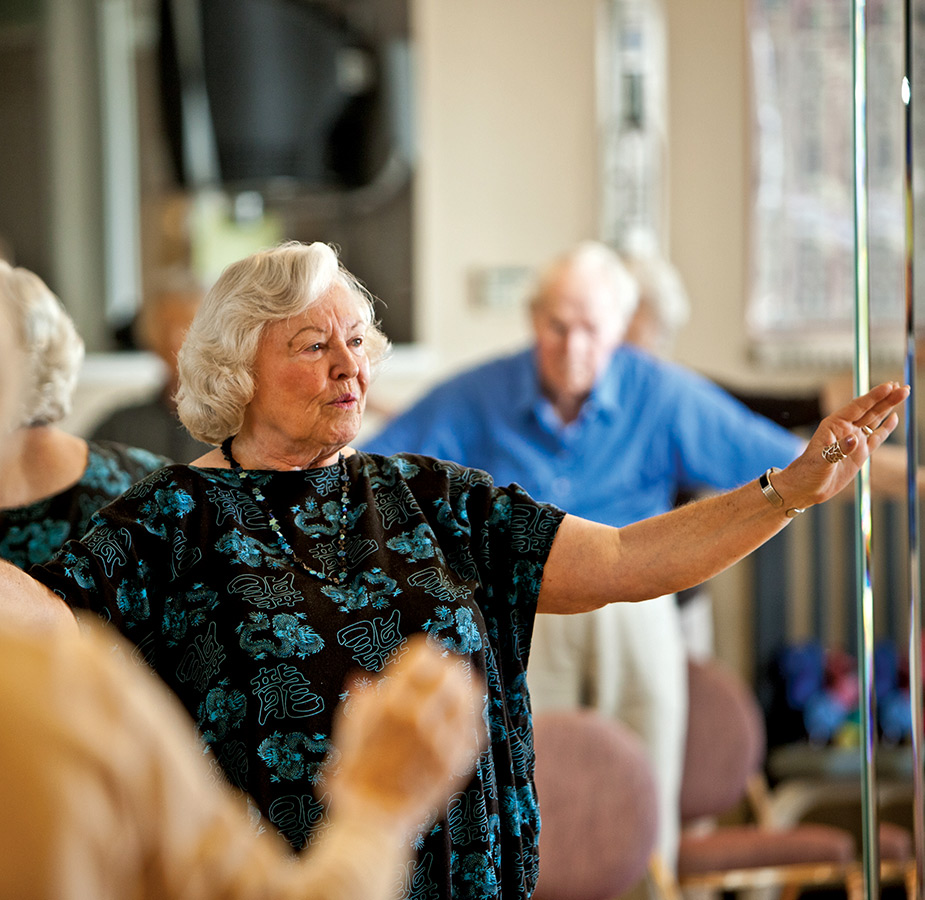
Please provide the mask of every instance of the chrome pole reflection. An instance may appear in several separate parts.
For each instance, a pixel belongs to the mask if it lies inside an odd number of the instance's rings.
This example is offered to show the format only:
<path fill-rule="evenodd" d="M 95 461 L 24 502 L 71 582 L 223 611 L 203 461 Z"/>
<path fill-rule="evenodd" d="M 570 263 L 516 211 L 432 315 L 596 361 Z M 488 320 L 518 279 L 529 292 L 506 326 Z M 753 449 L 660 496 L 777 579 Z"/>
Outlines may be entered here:
<path fill-rule="evenodd" d="M 857 615 L 862 753 L 861 793 L 862 805 L 862 860 L 865 899 L 878 900 L 880 893 L 875 728 L 875 702 L 873 670 L 873 597 L 871 575 L 871 524 L 869 461 L 862 467 L 856 482 L 855 549 L 858 605 Z M 867 9 L 865 0 L 852 0 L 853 138 L 854 165 L 855 255 L 855 352 L 854 379 L 856 396 L 870 390 L 870 320 L 869 297 L 867 147 L 867 59 L 866 55 Z"/>
<path fill-rule="evenodd" d="M 904 222 L 905 359 L 904 364 L 904 381 L 910 385 L 911 393 L 905 407 L 907 470 L 907 508 L 909 563 L 909 663 L 910 709 L 912 728 L 913 817 L 917 893 L 920 898 L 925 878 L 925 820 L 923 816 L 923 778 L 921 750 L 923 737 L 920 573 L 919 505 L 916 480 L 918 453 L 918 435 L 916 419 L 916 357 L 914 291 L 914 206 L 913 183 L 913 31 L 912 0 L 904 0 L 904 69 L 902 85 L 902 99 L 904 106 L 904 180 L 903 184 Z"/>

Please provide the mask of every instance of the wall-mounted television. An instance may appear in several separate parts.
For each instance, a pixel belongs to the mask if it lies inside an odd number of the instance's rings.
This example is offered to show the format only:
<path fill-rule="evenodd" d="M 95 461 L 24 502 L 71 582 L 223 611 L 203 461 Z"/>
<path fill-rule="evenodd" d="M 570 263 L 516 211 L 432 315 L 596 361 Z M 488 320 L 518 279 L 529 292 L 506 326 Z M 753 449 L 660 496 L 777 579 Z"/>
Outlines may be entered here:
<path fill-rule="evenodd" d="M 309 0 L 161 0 L 160 78 L 165 124 L 179 184 L 190 187 L 218 184 L 231 189 L 264 189 L 270 183 L 283 182 L 305 190 L 337 191 L 359 188 L 373 181 L 392 152 L 386 71 L 379 47 L 326 4 Z"/>

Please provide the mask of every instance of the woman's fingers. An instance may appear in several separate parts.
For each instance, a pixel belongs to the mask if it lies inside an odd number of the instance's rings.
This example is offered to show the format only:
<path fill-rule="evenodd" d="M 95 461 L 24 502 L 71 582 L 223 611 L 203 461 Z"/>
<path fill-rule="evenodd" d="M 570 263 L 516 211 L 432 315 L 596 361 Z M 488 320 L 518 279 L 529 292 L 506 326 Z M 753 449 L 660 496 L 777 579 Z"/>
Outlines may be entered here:
<path fill-rule="evenodd" d="M 908 397 L 910 387 L 894 382 L 885 382 L 873 388 L 866 394 L 856 399 L 834 415 L 846 419 L 859 428 L 867 427 L 873 430 L 880 426 L 890 413 Z"/>

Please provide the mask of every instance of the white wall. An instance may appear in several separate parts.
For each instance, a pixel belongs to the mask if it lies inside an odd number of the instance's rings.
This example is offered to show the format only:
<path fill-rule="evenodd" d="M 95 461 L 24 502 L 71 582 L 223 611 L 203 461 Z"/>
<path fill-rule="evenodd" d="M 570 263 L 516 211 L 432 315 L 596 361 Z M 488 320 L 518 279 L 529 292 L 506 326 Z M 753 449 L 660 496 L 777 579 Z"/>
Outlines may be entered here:
<path fill-rule="evenodd" d="M 595 126 L 595 43 L 598 0 L 465 0 L 412 0 L 412 27 L 416 50 L 420 165 L 417 177 L 414 244 L 417 329 L 423 344 L 409 359 L 397 359 L 374 387 L 373 400 L 387 409 L 402 405 L 436 380 L 464 365 L 524 343 L 530 335 L 521 303 L 489 308 L 474 301 L 473 278 L 491 267 L 514 266 L 532 270 L 580 239 L 597 236 L 597 138 Z M 749 362 L 743 321 L 746 291 L 748 167 L 746 5 L 739 0 L 664 0 L 668 35 L 668 189 L 670 209 L 669 250 L 687 282 L 695 312 L 677 347 L 678 359 L 709 374 L 738 383 L 807 381 L 807 376 L 756 372 Z M 68 270 L 74 268 L 75 253 L 64 253 Z"/>
<path fill-rule="evenodd" d="M 679 0 L 668 0 L 669 82 L 669 185 L 671 208 L 671 252 L 691 295 L 694 313 L 676 348 L 679 359 L 713 374 L 739 377 L 747 364 L 743 323 L 746 286 L 748 160 L 747 156 L 747 77 L 745 45 L 745 4 L 739 0 L 714 0 L 692 4 Z"/>
<path fill-rule="evenodd" d="M 467 297 L 467 280 L 480 266 L 536 265 L 565 246 L 593 232 L 595 220 L 594 69 L 594 0 L 468 0 L 464 3 L 420 0 L 415 5 L 414 28 L 419 54 L 421 161 L 416 225 L 419 325 L 424 340 L 440 347 L 449 364 L 489 355 L 498 347 L 509 347 L 525 337 L 525 322 L 520 310 L 494 311 L 473 308 Z"/>

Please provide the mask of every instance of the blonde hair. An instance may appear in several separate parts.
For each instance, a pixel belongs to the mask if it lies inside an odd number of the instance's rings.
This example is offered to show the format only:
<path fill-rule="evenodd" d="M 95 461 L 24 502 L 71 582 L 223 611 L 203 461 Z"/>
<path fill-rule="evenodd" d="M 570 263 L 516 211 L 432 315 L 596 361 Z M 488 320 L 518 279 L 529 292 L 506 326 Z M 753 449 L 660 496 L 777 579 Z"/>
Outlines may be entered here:
<path fill-rule="evenodd" d="M 15 268 L 0 260 L 0 295 L 12 322 L 24 361 L 19 420 L 19 427 L 50 424 L 58 421 L 70 412 L 79 371 L 84 358 L 84 343 L 70 317 L 57 297 L 37 275 L 24 268 Z"/>
<path fill-rule="evenodd" d="M 189 431 L 197 440 L 217 445 L 240 430 L 246 407 L 254 395 L 253 365 L 264 326 L 304 312 L 323 299 L 336 284 L 354 293 L 369 325 L 365 343 L 371 366 L 374 370 L 389 352 L 389 341 L 376 325 L 373 297 L 341 264 L 333 247 L 320 241 L 308 244 L 290 241 L 230 264 L 207 293 L 194 318 L 178 356 L 180 386 L 177 393 L 178 416 Z"/>

